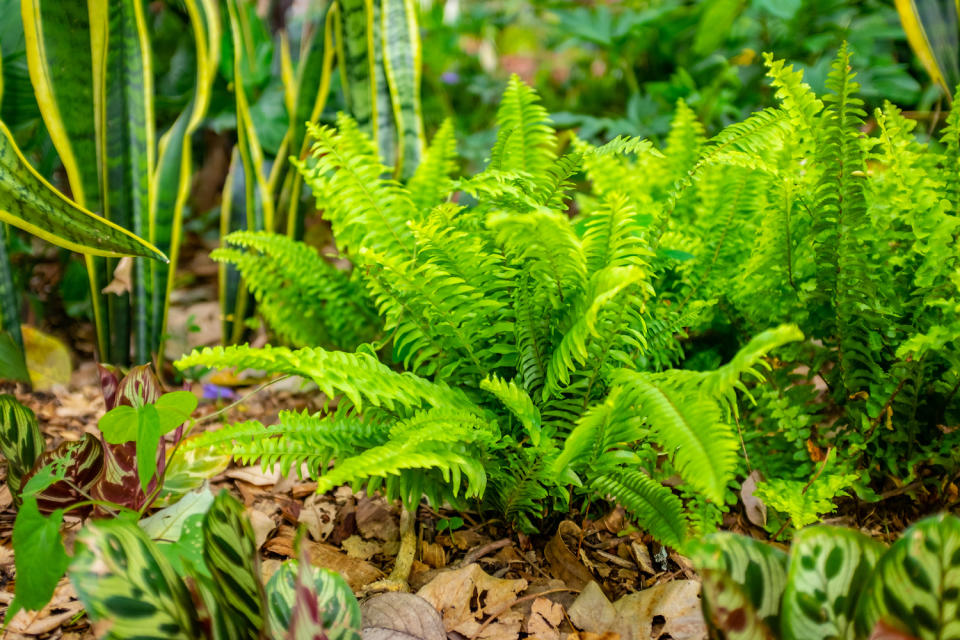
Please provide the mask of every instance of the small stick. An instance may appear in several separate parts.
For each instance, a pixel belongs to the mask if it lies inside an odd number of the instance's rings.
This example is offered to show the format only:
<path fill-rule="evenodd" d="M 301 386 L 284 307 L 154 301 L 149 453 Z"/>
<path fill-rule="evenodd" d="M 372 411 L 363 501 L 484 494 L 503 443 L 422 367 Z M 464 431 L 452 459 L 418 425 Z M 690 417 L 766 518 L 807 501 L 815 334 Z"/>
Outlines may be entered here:
<path fill-rule="evenodd" d="M 473 549 L 464 556 L 461 564 L 465 566 L 477 561 L 480 558 L 488 554 L 501 548 L 509 546 L 513 541 L 509 538 L 505 538 L 500 540 L 489 543 Z"/>

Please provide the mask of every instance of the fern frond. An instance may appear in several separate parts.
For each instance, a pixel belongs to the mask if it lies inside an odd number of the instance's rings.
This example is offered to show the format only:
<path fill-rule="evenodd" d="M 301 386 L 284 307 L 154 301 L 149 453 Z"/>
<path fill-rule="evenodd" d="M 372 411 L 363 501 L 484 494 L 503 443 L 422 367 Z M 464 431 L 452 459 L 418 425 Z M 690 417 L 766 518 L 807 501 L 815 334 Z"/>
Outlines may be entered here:
<path fill-rule="evenodd" d="M 616 473 L 598 476 L 591 483 L 591 489 L 604 496 L 611 496 L 624 506 L 640 525 L 648 531 L 662 544 L 675 548 L 681 547 L 687 536 L 687 525 L 682 502 L 670 489 L 655 481 L 642 472 L 631 469 L 618 469 Z"/>
<path fill-rule="evenodd" d="M 727 482 L 731 480 L 736 469 L 738 443 L 735 430 L 723 421 L 720 406 L 717 401 L 701 393 L 697 385 L 699 373 L 687 371 L 669 371 L 654 374 L 620 370 L 614 375 L 614 382 L 623 388 L 626 397 L 646 419 L 651 428 L 653 437 L 674 458 L 675 466 L 687 483 L 703 492 L 707 498 L 717 503 L 722 503 Z"/>
<path fill-rule="evenodd" d="M 407 184 L 413 204 L 418 211 L 426 211 L 445 200 L 452 189 L 453 183 L 451 176 L 456 169 L 456 140 L 452 121 L 448 119 L 444 121 L 432 139 L 424 157 Z"/>
<path fill-rule="evenodd" d="M 537 202 L 544 207 L 558 211 L 566 211 L 566 205 L 564 201 L 568 197 L 567 192 L 571 190 L 573 186 L 570 178 L 580 170 L 582 159 L 582 155 L 576 151 L 565 155 L 556 160 L 548 167 L 547 174 L 540 183 L 536 198 Z"/>
<path fill-rule="evenodd" d="M 537 180 L 546 175 L 548 168 L 555 158 L 556 136 L 549 124 L 549 114 L 539 103 L 539 98 L 534 90 L 528 86 L 514 73 L 510 79 L 501 101 L 497 115 L 499 130 L 496 144 L 490 160 L 490 167 L 500 170 L 521 172 Z"/>
<path fill-rule="evenodd" d="M 638 156 L 645 154 L 649 154 L 655 157 L 662 158 L 667 157 L 657 149 L 648 139 L 631 136 L 620 135 L 604 144 L 589 150 L 594 156 L 634 154 Z"/>
<path fill-rule="evenodd" d="M 215 261 L 230 263 L 238 269 L 247 287 L 257 299 L 258 309 L 274 332 L 284 340 L 298 346 L 324 345 L 349 349 L 374 337 L 379 324 L 376 311 L 360 285 L 351 278 L 349 273 L 337 268 L 321 257 L 313 247 L 282 235 L 265 232 L 237 231 L 225 237 L 224 242 L 229 246 L 215 250 L 210 254 Z"/>
<path fill-rule="evenodd" d="M 512 380 L 508 381 L 496 376 L 492 376 L 480 381 L 480 388 L 492 394 L 518 419 L 530 438 L 532 444 L 536 447 L 540 443 L 542 420 L 540 412 L 529 395 Z"/>
<path fill-rule="evenodd" d="M 191 353 L 174 363 L 180 369 L 199 365 L 218 368 L 256 369 L 275 374 L 299 375 L 311 379 L 329 397 L 340 395 L 346 396 L 358 410 L 362 410 L 364 402 L 393 411 L 413 410 L 425 406 L 449 406 L 479 413 L 479 409 L 458 389 L 453 389 L 441 382 L 433 383 L 407 372 L 396 373 L 367 352 L 350 353 L 313 348 L 294 350 L 284 347 L 267 347 L 256 349 L 243 344 L 226 347 L 209 347 Z"/>
<path fill-rule="evenodd" d="M 584 286 L 586 277 L 586 265 L 580 240 L 575 234 L 565 216 L 555 212 L 540 210 L 520 215 L 505 213 L 492 214 L 487 220 L 487 225 L 495 234 L 498 243 L 512 262 L 523 265 L 537 289 L 549 301 L 551 308 L 560 309 L 564 303 L 574 300 Z"/>
<path fill-rule="evenodd" d="M 560 386 L 570 382 L 570 372 L 574 371 L 578 365 L 584 365 L 590 356 L 588 345 L 590 338 L 600 338 L 599 316 L 604 310 L 623 304 L 639 303 L 637 298 L 622 299 L 632 286 L 645 282 L 647 275 L 645 270 L 635 267 L 617 267 L 611 266 L 603 269 L 595 274 L 591 281 L 588 294 L 584 299 L 584 304 L 575 308 L 573 315 L 574 321 L 553 352 L 547 367 L 543 395 L 544 401 L 559 391 Z M 643 309 L 635 309 L 638 314 Z"/>
<path fill-rule="evenodd" d="M 370 139 L 358 129 L 356 121 L 341 113 L 337 120 L 337 129 L 309 124 L 307 129 L 314 141 L 311 149 L 314 161 L 313 166 L 299 165 L 306 182 L 313 190 L 318 206 L 331 224 L 340 250 L 355 257 L 362 247 L 372 248 L 391 255 L 411 257 L 414 252 L 414 242 L 407 222 L 417 218 L 417 212 L 407 190 L 396 182 L 382 177 L 387 173 L 387 168 L 382 164 Z"/>
<path fill-rule="evenodd" d="M 775 60 L 772 53 L 764 53 L 763 58 L 767 71 L 766 75 L 771 79 L 771 84 L 776 90 L 775 95 L 781 102 L 782 108 L 790 118 L 794 127 L 807 136 L 811 136 L 817 127 L 816 117 L 823 109 L 823 102 L 818 99 L 808 84 L 803 82 L 803 69 L 794 71 L 793 65 L 786 65 L 785 60 Z"/>
<path fill-rule="evenodd" d="M 599 208 L 584 219 L 583 252 L 586 258 L 587 273 L 593 274 L 608 266 L 631 266 L 644 269 L 651 254 L 642 239 L 642 231 L 637 222 L 638 213 L 628 199 L 619 193 L 612 193 L 603 199 Z"/>
<path fill-rule="evenodd" d="M 825 335 L 836 336 L 841 374 L 848 396 L 865 389 L 878 369 L 874 359 L 870 324 L 876 317 L 876 291 L 868 262 L 870 254 L 867 207 L 864 184 L 866 175 L 865 152 L 860 129 L 863 123 L 862 101 L 854 96 L 859 85 L 855 82 L 848 49 L 843 46 L 833 65 L 826 84 L 832 93 L 825 97 L 828 107 L 824 110 L 817 160 L 823 170 L 816 192 L 814 232 L 818 297 L 829 306 L 822 316 Z"/>
<path fill-rule="evenodd" d="M 679 180 L 692 169 L 700 153 L 706 139 L 705 129 L 683 99 L 677 99 L 676 108 L 667 138 L 664 153 L 666 157 L 672 180 Z"/>

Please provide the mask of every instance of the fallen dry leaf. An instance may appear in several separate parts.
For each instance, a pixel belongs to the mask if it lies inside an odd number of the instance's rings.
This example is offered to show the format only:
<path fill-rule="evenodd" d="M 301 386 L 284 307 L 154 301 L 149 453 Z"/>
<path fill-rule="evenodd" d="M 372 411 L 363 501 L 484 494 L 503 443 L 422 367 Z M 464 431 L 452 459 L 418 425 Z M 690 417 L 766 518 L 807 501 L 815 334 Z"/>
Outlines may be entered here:
<path fill-rule="evenodd" d="M 114 269 L 113 278 L 110 283 L 101 290 L 101 293 L 108 294 L 112 293 L 119 296 L 132 291 L 132 272 L 133 260 L 130 256 L 121 258 Z"/>
<path fill-rule="evenodd" d="M 500 640 L 516 639 L 519 635 L 522 619 L 522 613 L 506 610 L 527 586 L 527 581 L 522 579 L 513 580 L 495 578 L 487 574 L 476 564 L 470 564 L 460 569 L 442 572 L 417 593 L 440 611 L 447 631 L 455 631 L 469 638 L 475 636 L 486 618 L 492 614 L 500 614 L 496 620 L 475 637 Z"/>
<path fill-rule="evenodd" d="M 547 598 L 542 597 L 534 600 L 531 609 L 530 615 L 526 624 L 526 630 L 530 637 L 539 640 L 559 640 L 560 636 L 559 626 L 563 621 L 563 608 L 560 604 L 553 602 Z"/>
<path fill-rule="evenodd" d="M 298 522 L 305 524 L 310 535 L 314 540 L 320 542 L 326 540 L 333 530 L 336 516 L 336 506 L 330 502 L 328 497 L 314 493 L 306 498 L 298 517 Z"/>
<path fill-rule="evenodd" d="M 648 547 L 644 543 L 635 541 L 631 543 L 631 549 L 638 567 L 644 572 L 653 575 L 658 573 L 653 566 Z"/>
<path fill-rule="evenodd" d="M 369 541 L 365 540 L 359 536 L 353 535 L 344 540 L 340 545 L 349 556 L 363 560 L 368 560 L 378 553 L 382 550 L 382 545 L 374 541 Z"/>
<path fill-rule="evenodd" d="M 253 531 L 257 549 L 262 547 L 270 534 L 276 529 L 277 525 L 271 517 L 256 509 L 247 508 L 246 512 L 250 521 Z"/>
<path fill-rule="evenodd" d="M 265 472 L 258 465 L 228 470 L 225 474 L 227 477 L 242 481 L 259 487 L 272 486 L 278 483 L 282 477 L 279 471 L 269 472 Z"/>
<path fill-rule="evenodd" d="M 385 541 L 395 540 L 399 538 L 398 514 L 395 509 L 391 509 L 389 505 L 381 498 L 370 498 L 364 494 L 358 500 L 356 508 L 356 525 L 361 534 L 365 538 L 375 537 Z"/>
<path fill-rule="evenodd" d="M 753 524 L 759 527 L 765 527 L 767 520 L 767 509 L 765 504 L 753 494 L 757 486 L 757 482 L 762 479 L 759 471 L 753 470 L 747 477 L 743 483 L 741 488 L 740 495 L 744 506 L 746 518 Z"/>
<path fill-rule="evenodd" d="M 21 328 L 24 345 L 25 357 L 28 370 L 34 390 L 39 391 L 51 391 L 56 387 L 69 385 L 72 371 L 69 348 L 57 338 L 28 325 L 22 325 Z"/>
<path fill-rule="evenodd" d="M 345 553 L 330 545 L 303 540 L 301 544 L 306 545 L 312 564 L 319 567 L 329 569 L 340 573 L 354 591 L 359 591 L 363 587 L 383 577 L 382 572 L 372 565 L 362 560 L 350 557 Z M 274 553 L 287 557 L 295 557 L 293 546 L 293 534 L 287 531 L 268 541 L 264 548 Z"/>
<path fill-rule="evenodd" d="M 587 568 L 572 552 L 563 537 L 568 536 L 576 541 L 581 534 L 581 530 L 576 524 L 566 519 L 558 525 L 557 533 L 546 546 L 544 550 L 544 555 L 549 563 L 550 571 L 553 576 L 561 580 L 570 588 L 576 590 L 582 590 L 586 584 L 593 580 L 593 576 Z"/>
<path fill-rule="evenodd" d="M 692 580 L 675 580 L 630 594 L 611 604 L 594 581 L 589 584 L 569 609 L 568 613 L 571 620 L 581 630 L 599 634 L 611 632 L 619 635 L 622 640 L 657 640 L 661 638 L 669 638 L 673 640 L 705 640 L 707 636 L 705 624 L 701 612 L 700 583 Z M 663 625 L 654 630 L 654 620 L 663 621 Z"/>
<path fill-rule="evenodd" d="M 421 539 L 419 547 L 420 557 L 424 563 L 434 568 L 442 568 L 446 566 L 447 562 L 447 558 L 445 550 L 440 544 L 427 542 Z"/>
<path fill-rule="evenodd" d="M 420 596 L 404 593 L 385 593 L 371 598 L 361 605 L 362 623 L 361 637 L 365 640 L 446 640 L 447 636 L 441 616 L 433 606 Z"/>
<path fill-rule="evenodd" d="M 22 610 L 15 615 L 6 630 L 12 634 L 35 635 L 43 635 L 55 630 L 65 622 L 78 614 L 83 608 L 82 604 L 77 600 L 75 592 L 69 581 L 65 577 L 58 585 L 49 603 L 40 612 L 30 612 Z"/>

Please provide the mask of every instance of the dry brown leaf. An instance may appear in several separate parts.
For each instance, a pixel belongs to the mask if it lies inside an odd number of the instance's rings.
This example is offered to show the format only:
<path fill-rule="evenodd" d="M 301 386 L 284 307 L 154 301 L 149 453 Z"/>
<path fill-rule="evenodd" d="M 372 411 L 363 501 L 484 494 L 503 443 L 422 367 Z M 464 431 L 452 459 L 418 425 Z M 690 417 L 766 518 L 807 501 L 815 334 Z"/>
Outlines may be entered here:
<path fill-rule="evenodd" d="M 446 640 L 447 636 L 441 616 L 435 608 L 423 598 L 413 594 L 401 593 L 385 593 L 369 599 L 361 605 L 362 623 L 361 637 L 365 640 Z"/>
<path fill-rule="evenodd" d="M 523 615 L 518 612 L 505 610 L 527 586 L 527 581 L 522 579 L 514 580 L 495 578 L 487 574 L 476 564 L 471 564 L 459 569 L 440 573 L 417 593 L 440 611 L 447 631 L 455 631 L 468 637 L 474 637 L 487 617 L 495 613 L 500 613 L 497 619 L 486 627 L 477 637 L 492 640 L 515 640 L 519 635 Z"/>
<path fill-rule="evenodd" d="M 534 599 L 526 625 L 526 630 L 530 637 L 539 640 L 559 640 L 560 636 L 559 627 L 563 620 L 563 606 L 544 597 Z"/>
<path fill-rule="evenodd" d="M 106 294 L 112 293 L 119 296 L 132 291 L 132 273 L 133 259 L 128 256 L 120 259 L 114 270 L 112 281 L 102 289 L 101 293 Z"/>
<path fill-rule="evenodd" d="M 631 548 L 638 567 L 644 572 L 653 575 L 658 573 L 652 564 L 652 560 L 648 548 L 644 543 L 633 541 L 631 544 Z"/>
<path fill-rule="evenodd" d="M 60 339 L 27 325 L 22 325 L 21 329 L 24 345 L 25 358 L 28 370 L 34 390 L 39 391 L 52 391 L 59 386 L 66 387 L 70 382 L 72 368 L 69 348 Z"/>
<path fill-rule="evenodd" d="M 585 565 L 577 558 L 564 541 L 564 536 L 568 536 L 574 539 L 578 538 L 581 534 L 580 528 L 572 521 L 566 520 L 559 524 L 557 532 L 544 549 L 544 555 L 549 563 L 551 574 L 565 583 L 571 589 L 580 590 L 594 578 Z"/>
<path fill-rule="evenodd" d="M 753 524 L 759 527 L 765 527 L 767 519 L 767 510 L 766 506 L 759 498 L 755 496 L 754 492 L 757 487 L 757 482 L 761 480 L 761 476 L 759 471 L 753 470 L 747 477 L 743 483 L 741 488 L 740 495 L 744 506 L 746 518 Z"/>
<path fill-rule="evenodd" d="M 359 536 L 355 535 L 347 538 L 341 543 L 341 547 L 349 556 L 363 560 L 368 560 L 378 553 L 382 551 L 382 545 L 374 541 L 369 541 L 365 540 Z"/>
<path fill-rule="evenodd" d="M 440 544 L 427 542 L 421 539 L 419 547 L 420 556 L 424 563 L 434 568 L 442 568 L 446 566 L 447 562 L 447 558 L 445 550 Z"/>
<path fill-rule="evenodd" d="M 82 605 L 76 598 L 75 590 L 65 577 L 58 585 L 49 603 L 39 612 L 20 611 L 14 617 L 7 629 L 11 634 L 42 635 L 51 632 L 73 617 L 83 609 Z"/>
<path fill-rule="evenodd" d="M 382 572 L 372 565 L 362 560 L 351 557 L 333 546 L 304 540 L 300 543 L 306 546 L 312 564 L 319 567 L 329 569 L 340 573 L 347 581 L 349 585 L 354 591 L 358 591 L 363 587 L 383 577 Z M 268 541 L 265 546 L 267 550 L 282 556 L 295 557 L 293 546 L 293 531 L 286 526 L 281 534 Z"/>
<path fill-rule="evenodd" d="M 594 582 L 587 586 L 568 611 L 571 621 L 581 630 L 599 634 L 610 632 L 617 634 L 624 640 L 643 640 L 665 638 L 676 640 L 705 640 L 707 636 L 705 624 L 701 612 L 700 583 L 692 580 L 675 580 L 630 594 L 611 604 Z M 654 632 L 654 618 L 663 619 L 663 626 Z"/>
<path fill-rule="evenodd" d="M 262 547 L 270 534 L 276 529 L 277 525 L 271 517 L 256 509 L 247 508 L 246 511 L 252 527 L 257 549 Z"/>
<path fill-rule="evenodd" d="M 325 541 L 333 530 L 336 514 L 336 506 L 325 496 L 314 493 L 308 496 L 304 502 L 298 518 L 298 522 L 305 524 L 310 535 L 315 541 Z"/>
<path fill-rule="evenodd" d="M 225 474 L 227 477 L 242 481 L 258 487 L 272 486 L 278 483 L 282 477 L 279 471 L 269 472 L 265 472 L 258 465 L 228 470 Z"/>
<path fill-rule="evenodd" d="M 363 537 L 368 538 L 374 537 L 384 541 L 395 540 L 399 538 L 398 514 L 380 498 L 372 498 L 362 495 L 357 502 L 356 513 L 356 521 L 357 527 Z"/>

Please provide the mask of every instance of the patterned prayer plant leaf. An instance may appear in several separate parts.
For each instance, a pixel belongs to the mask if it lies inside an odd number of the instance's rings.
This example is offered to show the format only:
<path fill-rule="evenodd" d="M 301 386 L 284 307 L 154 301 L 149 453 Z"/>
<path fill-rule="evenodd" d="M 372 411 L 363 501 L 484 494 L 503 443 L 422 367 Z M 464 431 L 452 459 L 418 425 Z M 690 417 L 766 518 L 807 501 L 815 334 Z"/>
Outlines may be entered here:
<path fill-rule="evenodd" d="M 743 584 L 739 584 L 723 571 L 706 569 L 701 572 L 703 594 L 702 601 L 702 609 L 708 632 L 708 637 L 712 640 L 777 640 L 777 636 L 764 622 L 746 594 Z"/>
<path fill-rule="evenodd" d="M 264 622 L 264 604 L 263 587 L 259 579 L 258 554 L 253 532 L 240 503 L 224 490 L 215 499 L 204 519 L 203 532 L 205 562 L 218 588 L 215 594 L 220 609 L 236 622 L 236 626 L 243 637 L 257 638 L 259 630 Z"/>
<path fill-rule="evenodd" d="M 159 499 L 171 498 L 195 489 L 201 486 L 205 480 L 214 476 L 226 469 L 231 459 L 231 453 L 224 448 L 216 445 L 201 446 L 198 434 L 183 440 L 178 448 L 168 454 L 163 486 Z"/>
<path fill-rule="evenodd" d="M 294 560 L 286 561 L 273 575 L 266 585 L 269 629 L 275 638 L 285 637 L 295 640 L 325 637 L 331 640 L 358 640 L 360 636 L 361 616 L 358 603 L 349 586 L 340 575 L 332 571 L 315 567 L 304 557 L 299 562 Z"/>
<path fill-rule="evenodd" d="M 93 493 L 104 469 L 104 455 L 103 448 L 99 440 L 90 434 L 85 434 L 81 440 L 74 442 L 64 442 L 55 449 L 44 453 L 38 457 L 32 469 L 22 479 L 24 487 L 34 475 L 51 463 L 56 467 L 58 474 L 62 473 L 64 479 L 55 482 L 36 494 L 39 510 L 44 513 L 50 513 L 86 499 L 88 495 Z M 88 508 L 71 512 L 77 515 L 89 512 Z"/>
<path fill-rule="evenodd" d="M 696 547 L 695 562 L 698 569 L 713 577 L 704 580 L 703 597 L 703 608 L 708 627 L 715 638 L 772 638 L 772 630 L 779 630 L 780 604 L 785 587 L 788 558 L 784 552 L 754 539 L 725 532 L 721 532 L 709 536 Z"/>
<path fill-rule="evenodd" d="M 920 640 L 936 640 L 960 637 L 960 521 L 954 516 L 943 514 L 922 520 L 909 528 L 880 559 L 861 595 L 856 617 L 856 631 L 862 637 L 867 637 L 881 622 L 887 627 L 910 633 Z"/>
<path fill-rule="evenodd" d="M 203 637 L 193 601 L 186 585 L 176 574 L 169 562 L 158 550 L 156 546 L 136 524 L 126 519 L 91 521 L 77 537 L 77 550 L 70 567 L 70 579 L 91 620 L 110 622 L 106 638 L 199 638 Z"/>
<path fill-rule="evenodd" d="M 855 640 L 853 620 L 856 606 L 861 592 L 879 559 L 885 550 L 882 544 L 856 530 L 824 526 L 804 528 L 798 533 L 793 542 L 786 589 L 783 596 L 781 628 L 784 640 L 820 637 Z"/>
<path fill-rule="evenodd" d="M 19 403 L 13 395 L 3 394 L 0 398 L 0 450 L 7 463 L 7 483 L 14 498 L 18 500 L 23 476 L 31 469 L 44 448 L 44 442 L 34 413 L 28 408 Z"/>

